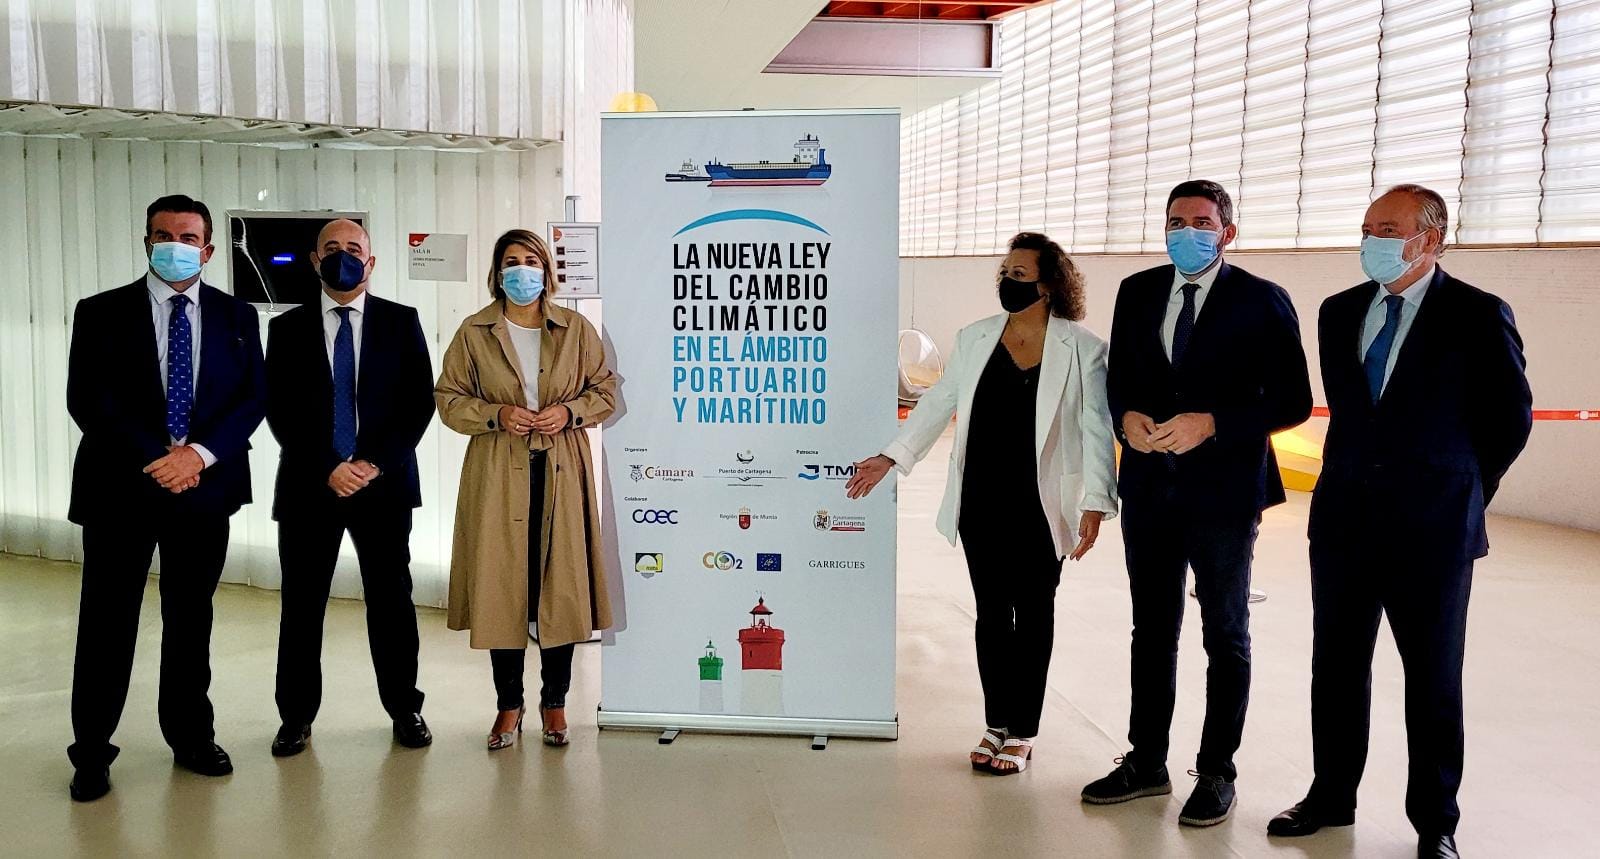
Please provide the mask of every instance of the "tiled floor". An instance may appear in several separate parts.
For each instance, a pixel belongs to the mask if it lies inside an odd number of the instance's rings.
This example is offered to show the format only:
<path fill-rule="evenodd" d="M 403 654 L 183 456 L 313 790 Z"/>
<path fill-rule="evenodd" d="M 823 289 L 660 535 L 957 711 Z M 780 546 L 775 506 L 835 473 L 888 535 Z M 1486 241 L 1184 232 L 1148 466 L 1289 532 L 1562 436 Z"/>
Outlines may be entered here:
<path fill-rule="evenodd" d="M 110 797 L 83 807 L 67 800 L 68 695 L 78 584 L 73 565 L 0 557 L 0 855 L 726 856 L 1030 855 L 1079 856 L 1410 856 L 1415 842 L 1402 810 L 1405 766 L 1400 664 L 1385 633 L 1374 670 L 1373 747 L 1357 826 L 1296 842 L 1270 842 L 1263 833 L 1268 817 L 1299 798 L 1309 780 L 1309 599 L 1304 544 L 1305 497 L 1268 513 L 1257 552 L 1257 582 L 1271 597 L 1254 614 L 1255 681 L 1240 770 L 1238 815 L 1214 830 L 1182 830 L 1175 821 L 1188 781 L 1172 796 L 1107 808 L 1083 807 L 1077 792 L 1123 749 L 1127 708 L 1128 590 L 1115 526 L 1085 562 L 1069 566 L 1057 600 L 1058 626 L 1050 694 L 1034 766 L 1021 777 L 1001 779 L 973 774 L 964 759 L 982 724 L 971 637 L 971 598 L 963 561 L 931 527 L 945 469 L 922 468 L 901 486 L 899 688 L 902 729 L 899 742 L 836 741 L 823 753 L 799 739 L 688 736 L 664 748 L 650 734 L 595 731 L 600 648 L 580 647 L 573 701 L 574 741 L 564 752 L 529 744 L 490 756 L 482 749 L 494 702 L 486 658 L 445 627 L 442 612 L 422 611 L 423 684 L 436 743 L 423 752 L 392 748 L 368 661 L 361 605 L 342 601 L 331 607 L 324 653 L 328 692 L 311 753 L 280 762 L 266 753 L 276 724 L 271 692 L 279 600 L 275 593 L 227 585 L 218 595 L 213 659 L 220 742 L 232 752 L 238 772 L 218 781 L 174 771 L 154 721 L 159 621 L 154 586 L 148 590 L 135 681 L 117 741 L 123 748 Z M 1494 521 L 1492 557 L 1479 565 L 1472 609 L 1467 677 L 1468 755 L 1460 844 L 1472 856 L 1595 856 L 1591 830 L 1600 798 L 1600 536 L 1514 520 Z M 1181 775 L 1199 740 L 1204 666 L 1196 612 L 1186 626 L 1171 766 Z"/>

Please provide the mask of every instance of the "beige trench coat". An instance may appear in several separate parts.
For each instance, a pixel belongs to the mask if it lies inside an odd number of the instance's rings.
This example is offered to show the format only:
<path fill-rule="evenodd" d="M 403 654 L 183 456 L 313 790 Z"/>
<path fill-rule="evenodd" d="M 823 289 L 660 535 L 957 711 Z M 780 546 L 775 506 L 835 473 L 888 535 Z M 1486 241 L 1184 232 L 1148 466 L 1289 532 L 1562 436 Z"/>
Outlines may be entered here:
<path fill-rule="evenodd" d="M 470 647 L 482 649 L 527 647 L 530 494 L 529 449 L 547 449 L 542 553 L 541 596 L 537 618 L 542 648 L 586 640 L 612 623 L 604 565 L 591 453 L 585 428 L 602 423 L 614 410 L 618 381 L 606 365 L 602 342 L 592 325 L 577 312 L 545 302 L 547 318 L 541 338 L 539 394 L 541 405 L 565 404 L 574 416 L 570 427 L 550 437 L 535 432 L 524 438 L 503 430 L 498 415 L 501 405 L 527 406 L 522 376 L 498 300 L 464 321 L 447 350 L 434 396 L 444 425 L 471 437 L 464 459 L 455 522 L 450 578 L 448 627 L 470 630 Z"/>

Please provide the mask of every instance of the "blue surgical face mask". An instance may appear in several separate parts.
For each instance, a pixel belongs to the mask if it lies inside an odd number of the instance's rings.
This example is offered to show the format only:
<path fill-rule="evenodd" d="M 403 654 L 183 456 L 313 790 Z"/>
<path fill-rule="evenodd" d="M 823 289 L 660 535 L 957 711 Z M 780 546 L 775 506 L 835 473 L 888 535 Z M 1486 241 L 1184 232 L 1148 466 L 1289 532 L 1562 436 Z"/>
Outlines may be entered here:
<path fill-rule="evenodd" d="M 1166 245 L 1169 256 L 1180 273 L 1193 274 L 1204 271 L 1219 257 L 1221 232 L 1197 229 L 1192 226 L 1166 231 Z"/>
<path fill-rule="evenodd" d="M 536 302 L 544 291 L 544 272 L 541 267 L 521 265 L 504 268 L 501 273 L 503 291 L 511 302 L 519 306 L 528 306 Z"/>
<path fill-rule="evenodd" d="M 339 292 L 349 292 L 359 288 L 366 279 L 366 263 L 359 258 L 341 249 L 322 257 L 318 266 L 320 278 L 327 287 Z"/>
<path fill-rule="evenodd" d="M 150 267 L 159 278 L 168 283 L 182 283 L 200 274 L 202 266 L 202 248 L 179 242 L 161 242 L 150 245 Z"/>
<path fill-rule="evenodd" d="M 1364 272 L 1370 279 L 1381 285 L 1391 284 L 1403 277 L 1417 260 L 1406 260 L 1404 256 L 1405 245 L 1427 231 L 1406 239 L 1383 237 L 1368 235 L 1362 239 L 1360 251 L 1361 264 Z"/>

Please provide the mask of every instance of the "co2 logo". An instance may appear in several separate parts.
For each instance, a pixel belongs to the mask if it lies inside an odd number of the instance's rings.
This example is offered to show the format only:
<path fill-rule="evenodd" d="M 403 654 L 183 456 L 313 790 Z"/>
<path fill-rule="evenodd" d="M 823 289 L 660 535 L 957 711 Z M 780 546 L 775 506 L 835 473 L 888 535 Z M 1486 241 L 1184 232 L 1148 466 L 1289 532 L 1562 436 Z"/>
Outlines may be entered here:
<path fill-rule="evenodd" d="M 658 510 L 636 509 L 633 513 L 633 522 L 643 524 L 674 525 L 679 524 L 677 516 L 680 511 L 674 510 Z"/>
<path fill-rule="evenodd" d="M 702 557 L 703 566 L 709 570 L 731 571 L 744 569 L 744 560 L 726 551 L 717 551 L 715 552 L 706 552 Z"/>

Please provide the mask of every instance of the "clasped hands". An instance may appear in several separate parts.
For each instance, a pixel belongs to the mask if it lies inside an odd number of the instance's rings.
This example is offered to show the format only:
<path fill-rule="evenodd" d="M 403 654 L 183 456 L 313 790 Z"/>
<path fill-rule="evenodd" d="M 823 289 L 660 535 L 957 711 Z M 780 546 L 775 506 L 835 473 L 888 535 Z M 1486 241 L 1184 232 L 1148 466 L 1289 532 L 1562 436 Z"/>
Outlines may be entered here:
<path fill-rule="evenodd" d="M 369 485 L 381 472 L 376 466 L 366 460 L 354 460 L 340 463 L 329 476 L 328 484 L 338 497 L 347 498 Z"/>
<path fill-rule="evenodd" d="M 1141 413 L 1129 411 L 1123 417 L 1123 431 L 1129 446 L 1140 453 L 1152 453 L 1161 452 L 1182 455 L 1192 450 L 1216 434 L 1214 417 L 1208 413 L 1186 413 L 1177 415 L 1165 422 L 1158 424 L 1150 417 Z"/>
<path fill-rule="evenodd" d="M 553 435 L 568 426 L 571 421 L 571 411 L 567 406 L 559 404 L 546 407 L 537 412 L 519 406 L 505 405 L 500 407 L 498 417 L 502 428 L 514 435 L 524 437 L 535 431 L 544 435 Z"/>
<path fill-rule="evenodd" d="M 200 480 L 200 474 L 205 467 L 205 463 L 200 454 L 188 445 L 172 445 L 167 448 L 168 453 L 144 467 L 142 471 L 153 478 L 163 488 L 176 495 L 197 486 Z"/>

